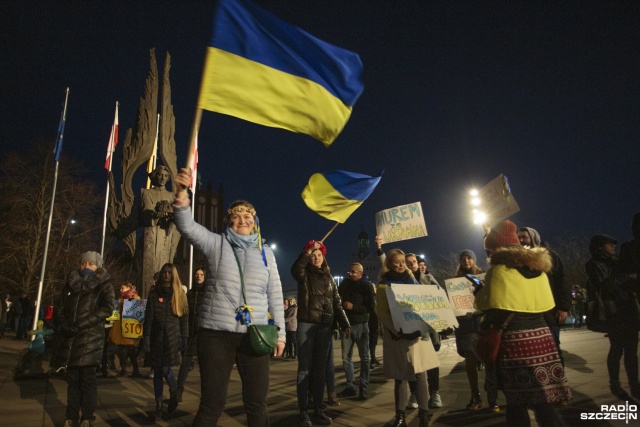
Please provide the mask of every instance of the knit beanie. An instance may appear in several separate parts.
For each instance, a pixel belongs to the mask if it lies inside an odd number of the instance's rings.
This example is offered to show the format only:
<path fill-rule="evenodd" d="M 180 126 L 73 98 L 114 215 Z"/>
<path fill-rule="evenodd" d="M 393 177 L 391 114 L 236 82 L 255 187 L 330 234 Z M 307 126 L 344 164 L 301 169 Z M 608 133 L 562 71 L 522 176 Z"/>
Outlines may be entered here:
<path fill-rule="evenodd" d="M 459 258 L 462 258 L 463 256 L 467 256 L 471 258 L 475 262 L 477 262 L 477 258 L 475 252 L 469 249 L 465 249 L 460 253 Z"/>
<path fill-rule="evenodd" d="M 312 248 L 317 241 L 311 240 L 305 246 L 303 250 L 305 252 L 306 252 L 311 248 Z M 326 246 L 321 242 L 317 242 L 317 243 L 321 244 L 320 245 L 319 249 L 323 255 L 324 256 L 326 256 L 327 250 Z"/>
<path fill-rule="evenodd" d="M 485 249 L 493 251 L 498 248 L 508 245 L 521 245 L 517 235 L 517 227 L 511 220 L 504 220 L 495 227 L 491 229 L 485 239 L 484 243 Z"/>
<path fill-rule="evenodd" d="M 102 268 L 103 266 L 103 260 L 102 256 L 98 253 L 94 251 L 88 251 L 81 254 L 79 262 L 81 263 L 86 261 L 93 262 L 98 268 Z"/>

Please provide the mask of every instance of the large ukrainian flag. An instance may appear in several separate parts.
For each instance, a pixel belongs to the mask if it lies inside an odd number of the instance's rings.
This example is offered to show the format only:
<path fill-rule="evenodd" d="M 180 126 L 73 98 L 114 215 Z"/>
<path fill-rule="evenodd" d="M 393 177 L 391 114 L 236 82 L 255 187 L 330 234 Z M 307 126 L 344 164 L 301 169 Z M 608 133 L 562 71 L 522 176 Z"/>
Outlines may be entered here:
<path fill-rule="evenodd" d="M 316 173 L 311 176 L 308 184 L 304 189 L 301 195 L 306 205 L 313 211 L 326 218 L 343 224 L 348 218 L 371 194 L 381 179 L 382 173 L 376 177 L 340 170 L 327 171 L 329 172 Z"/>
<path fill-rule="evenodd" d="M 198 104 L 198 108 L 230 115 L 266 126 L 283 128 L 295 132 L 307 134 L 329 146 L 343 129 L 351 114 L 353 106 L 364 88 L 361 80 L 362 64 L 357 54 L 322 41 L 269 13 L 247 0 L 220 0 L 214 21 L 213 34 L 206 58 Z"/>

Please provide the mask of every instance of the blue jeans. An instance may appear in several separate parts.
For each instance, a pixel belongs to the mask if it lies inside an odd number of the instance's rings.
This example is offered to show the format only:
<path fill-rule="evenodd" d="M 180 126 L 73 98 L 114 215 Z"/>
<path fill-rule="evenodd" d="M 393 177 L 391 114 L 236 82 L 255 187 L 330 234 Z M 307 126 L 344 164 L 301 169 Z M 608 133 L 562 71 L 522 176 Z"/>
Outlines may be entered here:
<path fill-rule="evenodd" d="M 369 330 L 367 322 L 360 324 L 351 324 L 351 336 L 342 336 L 342 360 L 346 378 L 347 388 L 355 389 L 354 380 L 354 371 L 353 354 L 354 346 L 357 345 L 360 358 L 360 388 L 366 390 L 369 382 L 370 364 L 369 341 Z"/>
<path fill-rule="evenodd" d="M 176 380 L 172 370 L 171 366 L 164 366 L 160 367 L 153 367 L 154 375 L 154 380 L 153 378 L 155 401 L 158 402 L 162 402 L 163 398 L 163 379 L 166 379 L 169 389 L 170 393 L 175 393 L 177 386 Z"/>
<path fill-rule="evenodd" d="M 297 332 L 298 354 L 297 391 L 298 405 L 300 410 L 307 410 L 307 399 L 311 376 L 312 390 L 314 404 L 319 406 L 322 403 L 325 386 L 325 376 L 332 336 L 332 328 L 328 325 L 324 325 L 299 322 Z"/>

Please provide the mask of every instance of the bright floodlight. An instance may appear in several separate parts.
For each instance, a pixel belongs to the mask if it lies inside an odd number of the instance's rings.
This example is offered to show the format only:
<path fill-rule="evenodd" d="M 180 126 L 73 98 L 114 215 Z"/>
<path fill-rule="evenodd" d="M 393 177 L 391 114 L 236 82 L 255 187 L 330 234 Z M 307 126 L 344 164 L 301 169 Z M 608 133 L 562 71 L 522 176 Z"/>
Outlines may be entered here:
<path fill-rule="evenodd" d="M 77 221 L 75 219 L 71 219 L 70 222 L 71 224 L 75 224 Z"/>
<path fill-rule="evenodd" d="M 482 224 L 486 222 L 487 216 L 484 212 L 476 211 L 478 212 L 474 212 L 474 218 L 473 220 L 474 224 Z"/>
<path fill-rule="evenodd" d="M 477 189 L 473 189 L 471 190 L 470 191 L 470 195 L 473 197 L 477 197 L 479 193 Z"/>
<path fill-rule="evenodd" d="M 471 204 L 474 206 L 479 206 L 481 202 L 479 197 L 473 197 L 471 200 Z"/>
<path fill-rule="evenodd" d="M 277 249 L 275 248 L 277 247 L 275 243 L 274 243 L 270 245 L 270 248 L 273 250 Z"/>

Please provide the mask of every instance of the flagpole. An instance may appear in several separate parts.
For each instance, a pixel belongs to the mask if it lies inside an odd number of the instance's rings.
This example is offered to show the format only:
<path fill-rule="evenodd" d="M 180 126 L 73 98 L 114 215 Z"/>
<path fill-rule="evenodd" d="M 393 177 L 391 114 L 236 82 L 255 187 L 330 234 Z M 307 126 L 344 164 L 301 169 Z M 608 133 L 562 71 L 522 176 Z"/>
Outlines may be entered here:
<path fill-rule="evenodd" d="M 330 234 L 334 231 L 339 224 L 339 222 L 336 222 L 335 224 L 320 241 L 322 243 L 327 239 Z"/>
<path fill-rule="evenodd" d="M 191 133 L 190 140 L 190 145 L 188 149 L 186 167 L 190 168 L 193 162 L 194 155 L 196 146 L 197 137 L 202 117 L 202 109 L 197 108 L 195 114 L 194 121 Z"/>
<path fill-rule="evenodd" d="M 157 114 L 156 134 L 155 138 L 154 143 L 153 153 L 148 162 L 147 167 L 147 174 L 150 174 L 156 168 L 157 162 L 157 152 L 159 132 L 159 128 L 160 114 Z M 147 178 L 146 189 L 151 189 L 151 181 L 149 175 Z"/>
<path fill-rule="evenodd" d="M 61 121 L 58 130 L 58 135 L 56 139 L 55 164 L 54 180 L 49 215 L 48 224 L 43 257 L 37 296 L 34 320 L 32 329 L 36 331 L 41 304 L 41 300 L 43 289 L 50 236 L 55 199 L 59 167 L 59 159 L 61 151 L 64 133 L 64 127 L 66 120 L 66 114 L 69 91 L 67 86 L 65 97 L 65 101 Z M 35 338 L 35 334 L 30 337 L 32 342 Z"/>
<path fill-rule="evenodd" d="M 190 248 L 189 259 L 189 278 L 188 289 L 192 289 L 193 275 L 193 245 L 189 244 Z M 195 219 L 195 208 L 196 200 L 195 196 L 196 194 L 196 190 L 195 185 L 192 191 L 192 207 L 191 211 L 192 219 Z"/>
<path fill-rule="evenodd" d="M 116 101 L 116 106 L 114 122 L 112 126 L 111 137 L 109 143 L 108 149 L 109 163 L 108 172 L 110 173 L 112 169 L 113 157 L 118 136 L 117 131 L 118 111 L 119 103 L 120 102 Z M 108 206 L 109 202 L 110 184 L 109 178 L 107 176 L 107 183 L 105 201 L 103 221 L 103 226 L 101 247 L 101 251 L 100 253 L 104 260 L 104 249 L 106 237 L 107 219 Z"/>

